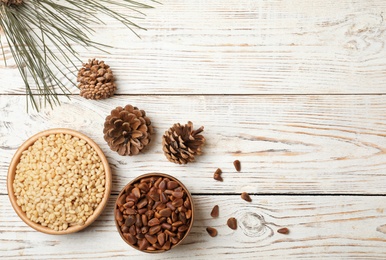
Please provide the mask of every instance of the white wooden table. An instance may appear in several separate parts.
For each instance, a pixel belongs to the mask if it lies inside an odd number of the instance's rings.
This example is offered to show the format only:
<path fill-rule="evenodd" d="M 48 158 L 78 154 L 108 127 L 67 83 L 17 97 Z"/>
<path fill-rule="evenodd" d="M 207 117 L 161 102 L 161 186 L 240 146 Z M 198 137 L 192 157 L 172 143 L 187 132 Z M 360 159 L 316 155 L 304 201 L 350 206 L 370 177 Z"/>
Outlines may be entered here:
<path fill-rule="evenodd" d="M 139 32 L 141 39 L 137 38 L 119 23 L 107 20 L 107 26 L 93 28 L 98 32 L 92 39 L 114 46 L 109 54 L 93 51 L 80 53 L 84 60 L 95 57 L 103 60 L 112 67 L 117 79 L 118 93 L 112 98 L 100 102 L 81 99 L 75 86 L 69 86 L 74 94 L 69 101 L 63 97 L 61 107 L 26 114 L 26 100 L 23 83 L 8 54 L 10 67 L 0 66 L 0 259 L 76 259 L 91 258 L 178 259 L 182 258 L 213 259 L 303 259 L 331 257 L 335 259 L 386 259 L 386 92 L 386 2 L 382 0 L 315 0 L 311 1 L 293 0 L 268 1 L 258 0 L 199 0 L 187 1 L 165 0 L 154 9 L 146 11 L 148 17 L 139 23 L 149 30 Z M 97 142 L 108 157 L 113 173 L 113 189 L 108 206 L 98 220 L 84 231 L 72 235 L 52 236 L 36 232 L 21 221 L 11 207 L 5 186 L 8 165 L 17 148 L 29 137 L 42 130 L 58 127 L 72 128 L 87 135 Z M 131 249 L 118 235 L 113 220 L 113 204 L 119 191 L 125 184 L 138 175 L 155 171 L 171 174 L 180 179 L 192 191 L 197 210 L 194 228 L 182 245 L 167 253 L 150 255 Z M 122 157 L 109 149 L 103 138 L 103 121 L 112 108 L 131 104 L 145 110 L 157 131 L 147 153 L 131 157 Z M 175 122 L 185 123 L 189 120 L 205 128 L 206 144 L 203 155 L 194 163 L 182 166 L 169 163 L 162 153 L 161 136 Z M 225 225 L 230 216 L 236 217 L 241 225 L 235 232 Z M 219 166 L 223 171 L 224 182 L 213 181 L 213 173 Z M 217 227 L 219 235 L 213 239 L 204 231 L 207 226 Z M 209 214 L 215 204 L 220 206 L 220 217 L 214 220 Z M 252 203 L 242 201 L 239 194 L 244 191 L 252 193 Z M 232 163 L 236 158 L 242 162 L 242 172 L 236 173 Z M 290 235 L 283 235 L 275 232 L 280 227 L 289 227 Z"/>

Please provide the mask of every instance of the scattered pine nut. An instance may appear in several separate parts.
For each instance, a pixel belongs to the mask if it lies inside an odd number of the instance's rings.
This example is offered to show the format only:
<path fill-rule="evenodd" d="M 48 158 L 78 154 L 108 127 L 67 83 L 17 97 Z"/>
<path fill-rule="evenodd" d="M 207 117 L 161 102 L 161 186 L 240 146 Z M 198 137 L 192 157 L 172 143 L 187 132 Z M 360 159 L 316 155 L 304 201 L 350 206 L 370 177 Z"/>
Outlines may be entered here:
<path fill-rule="evenodd" d="M 232 217 L 228 219 L 227 223 L 228 227 L 234 230 L 238 229 L 237 228 L 237 220 L 233 217 Z"/>
<path fill-rule="evenodd" d="M 281 228 L 277 230 L 278 233 L 287 235 L 288 233 L 289 235 L 289 231 L 290 232 L 288 228 L 284 227 L 285 228 Z"/>
<path fill-rule="evenodd" d="M 207 227 L 206 230 L 211 237 L 216 237 L 217 235 L 217 230 L 215 228 L 211 227 Z"/>
<path fill-rule="evenodd" d="M 219 168 L 215 171 L 214 176 L 213 178 L 218 181 L 223 181 L 223 178 L 221 176 L 222 172 L 220 168 Z"/>
<path fill-rule="evenodd" d="M 236 170 L 236 171 L 240 172 L 241 169 L 241 165 L 239 160 L 235 160 L 233 163 Z"/>
<path fill-rule="evenodd" d="M 211 216 L 214 218 L 217 218 L 219 215 L 219 206 L 217 205 L 215 205 L 212 210 L 211 212 Z"/>
<path fill-rule="evenodd" d="M 241 198 L 246 201 L 249 202 L 253 201 L 252 200 L 249 195 L 248 193 L 244 192 L 241 194 Z"/>

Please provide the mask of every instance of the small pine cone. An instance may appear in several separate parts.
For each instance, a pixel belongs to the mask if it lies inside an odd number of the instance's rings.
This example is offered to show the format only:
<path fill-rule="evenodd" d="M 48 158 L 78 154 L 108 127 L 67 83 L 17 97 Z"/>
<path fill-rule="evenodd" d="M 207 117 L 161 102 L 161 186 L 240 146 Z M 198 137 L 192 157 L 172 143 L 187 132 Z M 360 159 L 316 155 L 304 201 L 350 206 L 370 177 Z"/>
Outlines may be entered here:
<path fill-rule="evenodd" d="M 88 63 L 84 63 L 82 68 L 78 71 L 77 81 L 80 82 L 78 86 L 80 90 L 80 95 L 87 99 L 92 99 L 96 100 L 108 98 L 112 96 L 116 90 L 116 83 L 115 85 L 112 71 L 109 66 L 104 63 L 104 61 L 99 61 L 95 59 L 90 59 Z"/>
<path fill-rule="evenodd" d="M 182 125 L 178 123 L 173 125 L 169 130 L 167 130 L 163 136 L 162 145 L 163 143 L 163 150 L 165 155 L 169 161 L 179 164 L 186 164 L 195 160 L 195 155 L 201 155 L 201 148 L 205 141 L 204 135 L 200 135 L 204 128 L 202 125 L 198 130 L 193 130 L 193 123 L 189 121 L 188 124 Z"/>
<path fill-rule="evenodd" d="M 1 2 L 8 6 L 13 5 L 21 5 L 23 2 L 23 0 L 0 0 Z"/>
<path fill-rule="evenodd" d="M 146 115 L 145 111 L 127 104 L 124 108 L 118 107 L 111 111 L 111 114 L 106 117 L 103 131 L 105 140 L 108 144 L 111 150 L 118 152 L 121 155 L 136 155 L 151 141 L 151 137 L 153 130 L 150 119 Z"/>

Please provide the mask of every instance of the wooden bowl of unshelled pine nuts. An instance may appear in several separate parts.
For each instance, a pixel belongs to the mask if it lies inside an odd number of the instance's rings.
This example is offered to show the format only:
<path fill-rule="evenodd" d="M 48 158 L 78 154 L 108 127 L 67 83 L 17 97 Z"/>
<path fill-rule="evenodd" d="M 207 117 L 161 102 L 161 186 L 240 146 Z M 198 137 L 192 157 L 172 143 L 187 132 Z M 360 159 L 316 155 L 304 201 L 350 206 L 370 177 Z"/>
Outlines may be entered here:
<path fill-rule="evenodd" d="M 150 173 L 137 177 L 126 185 L 119 194 L 115 204 L 114 214 L 116 226 L 120 235 L 125 242 L 134 248 L 141 251 L 149 253 L 158 253 L 167 251 L 179 245 L 189 233 L 193 225 L 194 215 L 194 206 L 192 197 L 187 188 L 176 178 L 166 174 L 160 173 Z"/>
<path fill-rule="evenodd" d="M 67 234 L 77 232 L 87 227 L 101 214 L 107 203 L 111 189 L 111 172 L 107 159 L 97 144 L 85 135 L 73 130 L 61 128 L 45 130 L 33 136 L 23 143 L 16 152 L 10 164 L 7 181 L 8 194 L 12 205 L 19 217 L 27 224 L 35 230 L 49 234 Z"/>

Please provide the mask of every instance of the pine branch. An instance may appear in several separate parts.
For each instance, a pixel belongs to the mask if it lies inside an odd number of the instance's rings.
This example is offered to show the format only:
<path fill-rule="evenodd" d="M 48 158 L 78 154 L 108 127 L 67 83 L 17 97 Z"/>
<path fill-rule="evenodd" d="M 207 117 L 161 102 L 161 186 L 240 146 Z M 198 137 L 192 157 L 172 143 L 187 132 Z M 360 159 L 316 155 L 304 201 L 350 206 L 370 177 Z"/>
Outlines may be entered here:
<path fill-rule="evenodd" d="M 103 21 L 96 17 L 98 13 L 106 15 L 122 23 L 139 37 L 135 30 L 144 28 L 133 22 L 132 18 L 140 18 L 134 15 L 145 15 L 140 10 L 153 7 L 136 1 L 126 0 L 61 0 L 57 1 L 51 0 L 0 0 L 0 32 L 3 31 L 5 38 L 23 81 L 32 107 L 38 111 L 48 103 L 51 107 L 60 104 L 58 96 L 63 94 L 69 98 L 70 92 L 61 79 L 65 78 L 73 85 L 76 68 L 73 59 L 80 61 L 79 54 L 74 50 L 73 45 L 80 46 L 87 49 L 92 48 L 105 52 L 108 46 L 92 41 L 89 36 L 94 31 L 89 27 L 93 24 L 103 24 Z M 6 66 L 5 47 L 3 37 L 0 37 L 0 47 Z M 118 7 L 119 12 L 108 7 Z M 35 92 L 31 86 L 36 87 Z"/>

